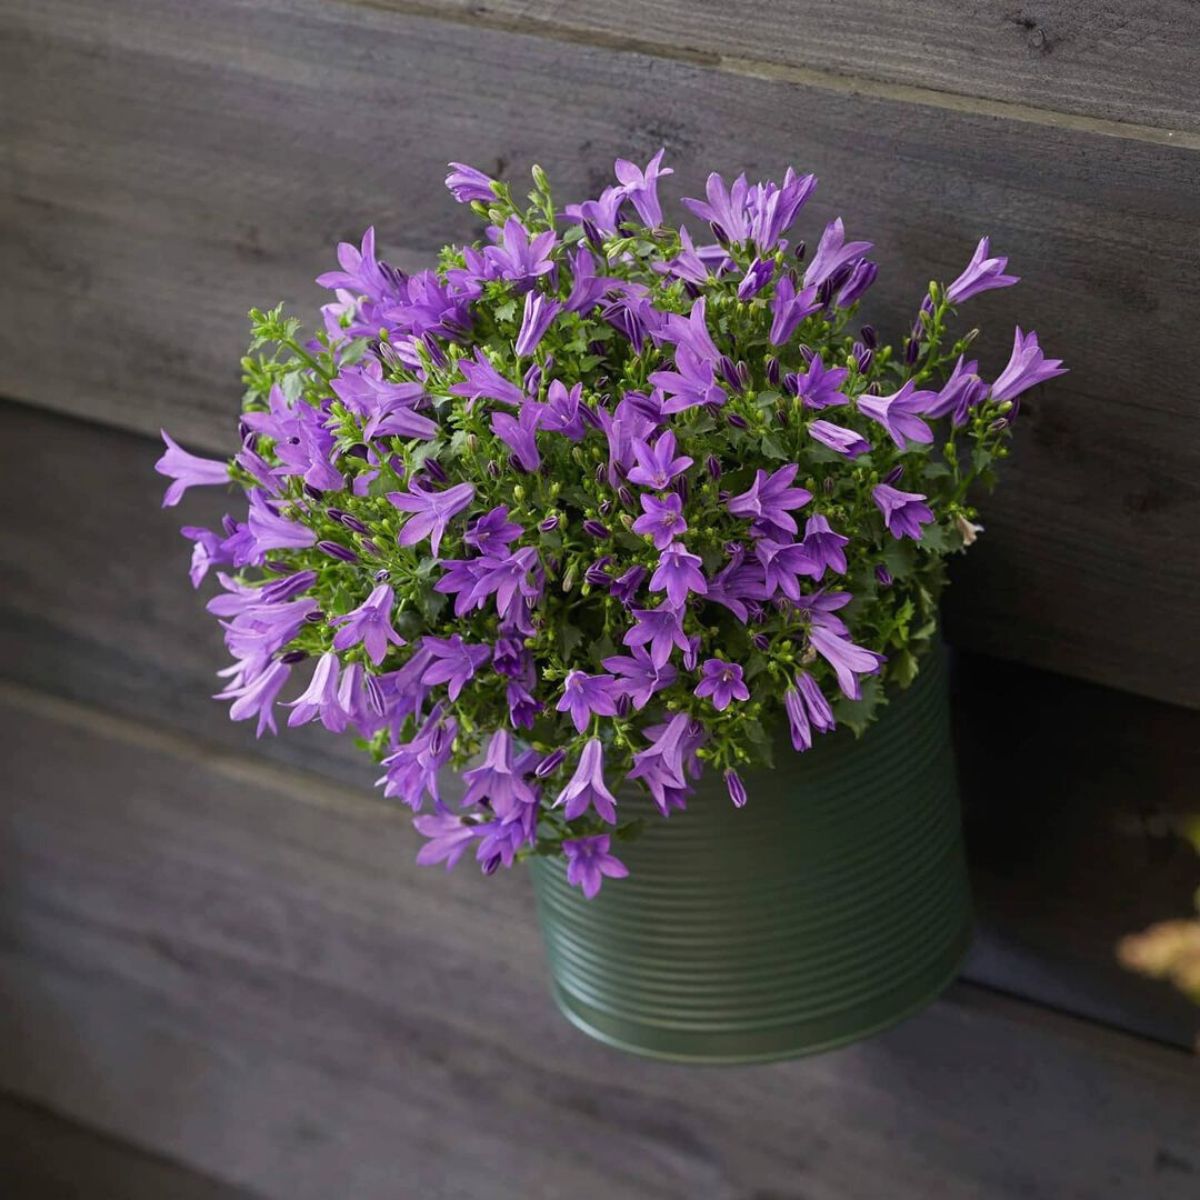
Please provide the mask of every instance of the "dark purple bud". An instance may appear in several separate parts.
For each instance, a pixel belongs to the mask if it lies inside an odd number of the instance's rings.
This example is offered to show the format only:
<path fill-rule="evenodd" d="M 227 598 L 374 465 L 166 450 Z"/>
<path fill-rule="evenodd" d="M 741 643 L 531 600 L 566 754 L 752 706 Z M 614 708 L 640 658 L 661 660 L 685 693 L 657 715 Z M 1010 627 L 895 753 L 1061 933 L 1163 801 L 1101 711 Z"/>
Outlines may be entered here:
<path fill-rule="evenodd" d="M 752 645 L 760 651 L 765 652 L 770 649 L 770 639 L 764 633 L 756 633 L 751 639 Z"/>
<path fill-rule="evenodd" d="M 735 365 L 732 360 L 726 355 L 722 355 L 719 359 L 717 364 L 719 372 L 727 384 L 731 387 L 736 389 L 740 387 Z"/>
<path fill-rule="evenodd" d="M 742 543 L 730 540 L 724 544 L 723 549 L 726 555 L 739 562 L 744 558 L 745 553 L 745 549 Z"/>
<path fill-rule="evenodd" d="M 780 383 L 781 373 L 779 360 L 773 356 L 769 356 L 765 361 L 765 373 L 768 381 L 772 387 L 778 387 Z"/>
<path fill-rule="evenodd" d="M 831 476 L 827 476 L 823 481 L 822 485 L 824 493 L 828 496 L 832 495 L 836 489 L 836 484 L 835 479 Z"/>
<path fill-rule="evenodd" d="M 303 650 L 294 650 L 287 652 L 280 656 L 279 661 L 284 664 L 291 665 L 303 661 L 308 657 L 308 653 Z"/>
<path fill-rule="evenodd" d="M 902 465 L 897 465 L 890 470 L 884 477 L 882 481 L 885 485 L 894 486 L 902 478 L 904 469 Z"/>
<path fill-rule="evenodd" d="M 438 367 L 444 369 L 448 363 L 447 357 L 437 340 L 432 334 L 427 332 L 421 338 L 432 362 Z"/>
<path fill-rule="evenodd" d="M 934 304 L 931 296 L 926 295 L 922 302 L 920 311 L 928 314 L 932 314 L 934 310 Z"/>
<path fill-rule="evenodd" d="M 765 610 L 762 604 L 754 600 L 744 600 L 749 619 L 757 623 L 762 621 L 765 616 Z"/>
<path fill-rule="evenodd" d="M 633 494 L 625 484 L 618 486 L 617 495 L 620 502 L 624 507 L 633 507 L 635 502 Z"/>
<path fill-rule="evenodd" d="M 534 775 L 539 778 L 545 778 L 553 773 L 562 763 L 566 757 L 565 751 L 560 748 L 551 752 L 541 759 L 534 769 Z"/>
<path fill-rule="evenodd" d="M 579 414 L 587 424 L 591 425 L 595 429 L 601 428 L 601 422 L 596 412 L 588 405 L 581 404 L 579 408 Z"/>
<path fill-rule="evenodd" d="M 263 588 L 260 594 L 262 601 L 269 604 L 280 603 L 290 600 L 304 592 L 316 582 L 318 577 L 316 571 L 306 570 L 269 584 Z"/>
<path fill-rule="evenodd" d="M 920 343 L 915 337 L 909 339 L 905 346 L 903 357 L 904 364 L 911 367 L 917 362 L 920 352 Z"/>
<path fill-rule="evenodd" d="M 847 282 L 854 270 L 855 263 L 851 262 L 846 262 L 837 268 L 829 278 L 829 282 L 833 291 L 837 291 Z"/>
<path fill-rule="evenodd" d="M 293 566 L 283 561 L 267 559 L 263 564 L 267 569 L 277 574 L 286 575 L 292 574 L 297 569 Z"/>
<path fill-rule="evenodd" d="M 860 331 L 861 339 L 866 346 L 873 349 L 878 346 L 878 335 L 874 326 L 870 324 L 864 324 Z"/>
<path fill-rule="evenodd" d="M 607 527 L 592 518 L 584 521 L 582 526 L 583 530 L 596 539 L 605 539 L 610 536 L 610 532 Z"/>
<path fill-rule="evenodd" d="M 544 519 L 538 523 L 538 529 L 544 533 L 550 533 L 557 529 L 561 520 L 558 515 L 553 515 Z"/>
<path fill-rule="evenodd" d="M 992 421 L 987 427 L 988 431 L 994 433 L 998 433 L 1003 431 L 1009 427 L 1009 422 L 1007 417 L 1001 417 Z"/>
<path fill-rule="evenodd" d="M 881 587 L 890 587 L 893 581 L 892 575 L 884 565 L 880 564 L 875 567 L 875 576 Z"/>
<path fill-rule="evenodd" d="M 1021 404 L 1021 397 L 1016 397 L 1011 402 L 1011 409 L 1004 415 L 1003 419 L 1009 427 L 1014 423 L 1019 413 Z"/>
<path fill-rule="evenodd" d="M 325 620 L 325 615 L 320 610 L 316 610 L 305 615 L 304 622 L 311 624 L 322 624 Z"/>
<path fill-rule="evenodd" d="M 748 365 L 744 360 L 737 363 L 736 371 L 738 382 L 742 391 L 748 389 L 751 383 L 751 373 Z"/>
<path fill-rule="evenodd" d="M 732 497 L 732 493 L 723 489 L 718 491 L 717 496 L 719 502 L 723 504 L 727 503 Z"/>
<path fill-rule="evenodd" d="M 491 876 L 495 874 L 501 865 L 501 856 L 498 854 L 494 854 L 481 863 L 481 867 L 482 873 L 486 876 Z"/>
<path fill-rule="evenodd" d="M 386 698 L 381 685 L 375 675 L 367 673 L 365 677 L 365 690 L 369 706 L 376 715 L 383 715 L 386 711 Z"/>
<path fill-rule="evenodd" d="M 237 533 L 238 525 L 232 516 L 225 514 L 221 520 L 222 527 L 227 537 L 232 537 Z"/>
<path fill-rule="evenodd" d="M 606 517 L 610 515 L 613 506 L 611 501 L 605 500 L 599 504 L 599 515 Z"/>
<path fill-rule="evenodd" d="M 356 443 L 348 448 L 345 452 L 345 456 L 352 457 L 366 461 L 369 457 L 369 451 L 367 445 L 360 443 Z M 397 473 L 402 476 L 403 474 L 403 465 Z"/>
<path fill-rule="evenodd" d="M 719 460 L 714 454 L 709 454 L 705 461 L 705 466 L 709 476 L 714 480 L 718 480 L 721 476 L 721 465 Z"/>
<path fill-rule="evenodd" d="M 244 421 L 239 421 L 238 429 L 239 439 L 244 446 L 248 446 L 250 438 L 255 435 L 248 425 Z"/>
<path fill-rule="evenodd" d="M 375 557 L 381 557 L 383 552 L 377 543 L 372 538 L 363 538 L 360 543 L 361 548 L 366 552 Z"/>
<path fill-rule="evenodd" d="M 596 466 L 593 476 L 597 483 L 604 483 L 607 478 L 607 469 L 603 463 Z"/>
<path fill-rule="evenodd" d="M 312 499 L 320 500 L 324 494 L 322 490 L 315 487 L 308 483 L 304 483 L 303 488 L 304 492 Z"/>
<path fill-rule="evenodd" d="M 703 293 L 701 288 L 694 283 L 688 280 L 683 280 L 683 289 L 690 299 L 694 300 L 699 298 Z"/>
<path fill-rule="evenodd" d="M 603 252 L 604 244 L 604 240 L 595 224 L 587 218 L 583 218 L 581 223 L 585 236 L 594 248 Z"/>
<path fill-rule="evenodd" d="M 777 418 L 783 426 L 787 426 L 789 422 L 789 414 L 787 408 L 782 405 L 777 407 L 776 412 Z"/>
<path fill-rule="evenodd" d="M 365 535 L 369 534 L 370 530 L 361 520 L 350 514 L 343 514 L 340 519 L 342 524 L 347 528 L 358 534 Z"/>
<path fill-rule="evenodd" d="M 690 495 L 690 487 L 685 477 L 681 476 L 672 481 L 672 489 L 681 499 L 686 506 Z"/>
<path fill-rule="evenodd" d="M 328 556 L 332 558 L 351 563 L 359 561 L 359 557 L 353 550 L 331 541 L 317 541 L 316 548 Z"/>
<path fill-rule="evenodd" d="M 553 370 L 555 363 L 555 358 L 553 354 L 547 354 L 544 361 L 544 367 L 545 371 L 549 372 Z"/>
<path fill-rule="evenodd" d="M 617 716 L 621 718 L 627 718 L 632 708 L 632 702 L 631 697 L 627 694 L 622 694 L 617 700 L 615 706 Z"/>
<path fill-rule="evenodd" d="M 523 379 L 523 386 L 525 391 L 532 394 L 536 394 L 540 386 L 542 375 L 542 369 L 539 365 L 535 363 L 528 370 Z"/>
<path fill-rule="evenodd" d="M 832 298 L 834 290 L 833 283 L 833 277 L 826 278 L 819 286 L 817 293 L 817 301 L 823 306 L 828 306 Z"/>
<path fill-rule="evenodd" d="M 784 377 L 783 384 L 785 392 L 793 396 L 799 395 L 799 377 L 797 373 L 789 373 Z"/>
<path fill-rule="evenodd" d="M 718 222 L 710 222 L 710 228 L 718 243 L 727 248 L 731 245 L 730 238 L 722 226 Z"/>
<path fill-rule="evenodd" d="M 802 345 L 798 348 L 801 356 L 806 366 L 810 366 L 815 356 L 815 351 L 810 347 L 806 345 Z"/>
<path fill-rule="evenodd" d="M 802 263 L 806 254 L 806 244 L 804 240 L 799 240 L 796 245 L 794 252 L 795 257 L 797 261 Z"/>
<path fill-rule="evenodd" d="M 728 413 L 727 416 L 728 423 L 736 428 L 742 429 L 746 429 L 748 425 L 747 421 L 737 413 Z"/>
<path fill-rule="evenodd" d="M 377 583 L 386 582 L 390 577 L 390 571 L 384 568 L 377 571 L 374 575 L 374 581 Z"/>
<path fill-rule="evenodd" d="M 432 458 L 426 458 L 423 463 L 423 469 L 434 480 L 439 483 L 446 483 L 449 477 L 444 469 L 436 459 Z"/>
<path fill-rule="evenodd" d="M 339 508 L 332 506 L 326 509 L 327 516 L 332 520 L 340 523 L 345 515 L 344 511 Z"/>
<path fill-rule="evenodd" d="M 502 473 L 502 469 L 499 464 L 494 461 L 488 461 L 486 469 L 488 474 L 491 478 L 496 479 L 500 477 Z"/>
<path fill-rule="evenodd" d="M 590 565 L 585 572 L 585 581 L 595 587 L 608 587 L 612 581 L 605 568 L 611 557 L 607 557 Z"/>

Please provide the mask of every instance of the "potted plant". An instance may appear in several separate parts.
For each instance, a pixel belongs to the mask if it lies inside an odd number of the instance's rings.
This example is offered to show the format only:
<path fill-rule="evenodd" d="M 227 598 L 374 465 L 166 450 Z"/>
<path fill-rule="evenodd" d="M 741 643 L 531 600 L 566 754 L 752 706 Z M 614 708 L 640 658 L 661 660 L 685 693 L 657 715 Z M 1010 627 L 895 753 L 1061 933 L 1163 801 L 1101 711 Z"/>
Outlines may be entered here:
<path fill-rule="evenodd" d="M 448 188 L 488 223 L 486 243 L 445 248 L 435 269 L 408 276 L 377 256 L 373 231 L 338 250 L 339 268 L 318 279 L 333 295 L 314 334 L 278 309 L 255 311 L 238 452 L 228 464 L 194 457 L 166 437 L 167 505 L 193 484 L 237 483 L 247 503 L 217 531 L 191 527 L 194 585 L 215 567 L 222 590 L 207 606 L 221 620 L 234 663 L 223 672 L 231 716 L 276 731 L 275 705 L 288 688 L 287 722 L 353 731 L 380 765 L 382 793 L 414 810 L 422 864 L 475 859 L 486 874 L 530 860 L 559 1004 L 573 1021 L 617 1046 L 692 1061 L 743 1061 L 803 1053 L 860 1037 L 928 1001 L 955 973 L 970 925 L 937 613 L 946 557 L 976 540 L 974 485 L 990 483 L 1025 389 L 1062 372 L 1019 328 L 1008 367 L 989 383 L 948 328 L 957 306 L 979 292 L 1016 283 L 983 239 L 959 278 L 930 288 L 898 350 L 855 317 L 877 267 L 837 219 L 808 251 L 788 233 L 817 182 L 788 170 L 781 184 L 709 177 L 704 198 L 684 199 L 692 229 L 664 222 L 657 186 L 670 173 L 658 152 L 644 168 L 623 160 L 600 198 L 558 208 L 539 167 L 525 208 L 502 182 L 454 163 Z"/>

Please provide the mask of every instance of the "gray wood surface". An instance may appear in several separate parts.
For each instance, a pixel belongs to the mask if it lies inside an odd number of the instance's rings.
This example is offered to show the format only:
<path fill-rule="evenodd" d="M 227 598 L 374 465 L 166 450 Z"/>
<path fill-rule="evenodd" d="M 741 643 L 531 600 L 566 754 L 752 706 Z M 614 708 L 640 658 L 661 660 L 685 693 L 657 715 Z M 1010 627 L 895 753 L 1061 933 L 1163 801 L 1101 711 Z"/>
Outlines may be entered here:
<path fill-rule="evenodd" d="M 1200 91 L 1195 68 L 1200 41 L 1200 16 L 1191 0 L 1107 3 L 1079 0 L 1014 5 L 1003 0 L 864 0 L 852 5 L 831 5 L 825 0 L 740 0 L 735 11 L 722 0 L 626 0 L 599 4 L 585 0 L 443 0 L 438 4 L 408 0 L 360 0 L 371 6 L 412 13 L 456 14 L 463 21 L 560 39 L 582 39 L 632 51 L 645 51 L 734 71 L 790 74 L 863 89 L 873 82 L 946 94 L 944 103 L 967 105 L 980 97 L 1017 106 L 1165 129 L 1200 131 Z"/>
<path fill-rule="evenodd" d="M 926 1013 L 870 1043 L 812 1060 L 761 1068 L 701 1072 L 629 1059 L 581 1038 L 551 1011 L 525 880 L 418 871 L 406 818 L 386 807 L 295 773 L 205 754 L 187 740 L 5 686 L 0 693 L 0 730 L 8 780 L 0 824 L 0 1088 L 278 1200 L 327 1200 L 328 1196 L 606 1200 L 610 1197 L 847 1200 L 901 1197 L 1190 1198 L 1200 1165 L 1200 1095 L 1195 1058 L 960 985 Z"/>
<path fill-rule="evenodd" d="M 9 1096 L 0 1096 L 0 1180 L 6 1200 L 257 1200 L 250 1192 L 224 1184 L 81 1126 Z"/>
<path fill-rule="evenodd" d="M 971 804 L 975 884 L 981 905 L 979 934 L 968 974 L 984 982 L 1159 1038 L 1188 1044 L 1197 1025 L 1193 1010 L 1170 990 L 1124 973 L 1113 962 L 1112 947 L 1119 936 L 1146 923 L 1187 910 L 1200 870 L 1169 832 L 1170 818 L 1196 805 L 1194 781 L 1200 777 L 1200 714 L 985 659 L 967 657 L 959 664 L 957 701 L 966 797 Z M 372 796 L 376 772 L 348 739 L 334 737 L 315 724 L 255 742 L 251 725 L 228 722 L 225 705 L 211 699 L 225 654 L 216 622 L 202 607 L 213 586 L 196 593 L 185 578 L 190 546 L 176 531 L 185 522 L 217 524 L 225 499 L 216 488 L 198 492 L 177 510 L 158 509 L 161 480 L 149 470 L 157 451 L 143 438 L 18 406 L 0 405 L 0 510 L 18 512 L 37 493 L 37 520 L 12 522 L 0 544 L 0 596 L 0 676 L 195 737 L 214 749 L 258 755 L 318 772 Z M 40 486 L 51 474 L 58 480 L 51 490 Z"/>
<path fill-rule="evenodd" d="M 985 229 L 1027 280 L 1023 288 L 973 301 L 971 316 L 987 326 L 985 365 L 993 370 L 1006 356 L 1012 319 L 1036 325 L 1073 372 L 1028 405 L 1017 454 L 986 519 L 991 550 L 964 565 L 958 639 L 992 652 L 1181 703 L 1200 704 L 1200 640 L 1191 629 L 1191 598 L 1200 586 L 1200 557 L 1190 552 L 1200 521 L 1200 416 L 1192 402 L 1191 315 L 1200 300 L 1200 153 L 1023 121 L 745 76 L 653 56 L 313 0 L 166 6 L 159 0 L 124 0 L 102 7 L 71 0 L 16 6 L 6 19 L 0 132 L 9 148 L 0 194 L 8 286 L 0 310 L 0 394 L 149 432 L 164 424 L 192 443 L 230 446 L 245 309 L 279 296 L 308 305 L 334 242 L 375 221 L 387 251 L 410 266 L 448 237 L 471 235 L 473 219 L 440 192 L 445 159 L 462 158 L 512 175 L 540 157 L 569 195 L 597 190 L 615 153 L 645 154 L 665 142 L 689 192 L 707 166 L 775 173 L 789 160 L 818 171 L 824 182 L 804 222 L 810 234 L 839 209 L 877 241 L 885 269 L 875 306 L 894 331 L 930 274 L 951 278 Z"/>

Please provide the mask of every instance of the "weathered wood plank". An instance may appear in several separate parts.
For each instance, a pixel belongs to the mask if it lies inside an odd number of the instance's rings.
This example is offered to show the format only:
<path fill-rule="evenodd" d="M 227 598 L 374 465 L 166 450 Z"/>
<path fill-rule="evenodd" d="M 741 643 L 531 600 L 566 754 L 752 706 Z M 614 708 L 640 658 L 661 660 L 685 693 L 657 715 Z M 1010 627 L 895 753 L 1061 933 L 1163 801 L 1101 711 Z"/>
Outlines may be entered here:
<path fill-rule="evenodd" d="M 1195 798 L 1189 792 L 1199 774 L 1200 714 L 969 656 L 959 665 L 957 707 L 967 799 L 972 802 L 975 881 L 981 902 L 980 936 L 969 973 L 987 983 L 1182 1044 L 1191 1040 L 1194 1014 L 1168 990 L 1121 972 L 1112 961 L 1112 944 L 1132 928 L 1186 909 L 1195 878 L 1187 854 L 1172 849 L 1165 822 Z M 180 510 L 159 511 L 160 479 L 150 471 L 156 449 L 139 437 L 20 407 L 0 404 L 0 510 L 19 513 L 31 495 L 39 495 L 36 521 L 12 521 L 0 545 L 0 600 L 0 675 L 142 721 L 183 730 L 220 749 L 251 752 L 320 772 L 370 794 L 375 772 L 351 744 L 313 725 L 254 742 L 250 726 L 229 723 L 224 705 L 211 701 L 216 669 L 227 660 L 216 623 L 208 614 L 186 580 L 188 545 L 177 533 L 180 523 L 217 523 L 225 499 L 214 489 L 196 492 Z"/>
<path fill-rule="evenodd" d="M 1200 132 L 1200 92 L 1194 67 L 1200 20 L 1190 0 L 1096 5 L 1092 0 L 1016 5 L 998 0 L 870 0 L 834 7 L 821 0 L 751 0 L 737 4 L 735 20 L 722 0 L 642 0 L 597 4 L 582 0 L 450 0 L 436 5 L 412 0 L 356 0 L 369 5 L 409 13 L 455 14 L 464 21 L 555 38 L 571 38 L 749 73 L 775 71 L 814 79 L 829 76 L 861 89 L 872 81 L 940 92 L 967 106 L 974 97 L 1118 122 Z"/>
<path fill-rule="evenodd" d="M 308 304 L 332 243 L 375 220 L 389 248 L 410 265 L 447 237 L 471 234 L 472 219 L 439 191 L 444 159 L 460 157 L 490 166 L 543 160 L 570 194 L 596 190 L 614 154 L 668 146 L 688 192 L 708 165 L 770 173 L 790 159 L 818 169 L 824 182 L 805 224 L 809 234 L 839 206 L 875 237 L 887 267 L 877 300 L 885 326 L 896 327 L 930 273 L 950 278 L 985 228 L 1027 277 L 1025 288 L 980 298 L 972 313 L 989 328 L 989 367 L 1004 356 L 1009 318 L 1033 318 L 1073 371 L 1030 409 L 1005 490 L 988 511 L 990 549 L 964 563 L 958 639 L 1003 655 L 1178 702 L 1200 705 L 1200 642 L 1190 620 L 1190 599 L 1200 588 L 1200 558 L 1189 551 L 1200 523 L 1200 415 L 1186 399 L 1193 385 L 1189 314 L 1200 302 L 1199 153 L 729 74 L 674 61 L 329 3 L 253 4 L 219 0 L 185 10 L 146 0 L 101 6 L 58 0 L 17 10 L 6 29 L 2 131 L 9 149 L 0 201 L 10 285 L 0 306 L 0 393 L 147 431 L 162 423 L 197 443 L 229 446 L 244 310 L 279 295 Z"/>
<path fill-rule="evenodd" d="M 222 1184 L 186 1169 L 6 1095 L 0 1098 L 0 1179 L 9 1200 L 255 1200 L 250 1192 Z"/>
<path fill-rule="evenodd" d="M 388 808 L 293 774 L 268 775 L 252 764 L 212 758 L 183 741 L 9 688 L 0 697 L 8 788 L 3 801 L 0 925 L 0 1086 L 268 1197 L 523 1197 L 805 1197 L 809 1200 L 875 1200 L 883 1178 L 892 1197 L 1190 1197 L 1200 1165 L 1200 1097 L 1192 1057 L 961 987 L 928 1012 L 871 1043 L 809 1061 L 713 1074 L 628 1059 L 583 1039 L 550 1011 L 527 889 L 521 877 L 417 876 L 406 820 Z"/>

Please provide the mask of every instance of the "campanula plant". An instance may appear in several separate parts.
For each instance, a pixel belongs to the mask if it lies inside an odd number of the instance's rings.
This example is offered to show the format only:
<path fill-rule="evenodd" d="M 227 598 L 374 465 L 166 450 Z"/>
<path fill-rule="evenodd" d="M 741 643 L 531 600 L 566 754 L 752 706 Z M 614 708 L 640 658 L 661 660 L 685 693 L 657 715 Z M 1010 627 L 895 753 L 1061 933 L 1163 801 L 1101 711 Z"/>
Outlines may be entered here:
<path fill-rule="evenodd" d="M 877 275 L 870 242 L 849 236 L 840 218 L 823 228 L 811 253 L 789 234 L 817 180 L 788 170 L 780 184 L 709 176 L 704 197 L 683 199 L 692 227 L 665 224 L 657 187 L 669 174 L 660 151 L 644 168 L 622 159 L 600 198 L 558 208 L 540 168 L 525 208 L 502 182 L 455 163 L 446 185 L 488 225 L 485 244 L 446 247 L 436 268 L 409 276 L 377 256 L 374 232 L 338 249 L 339 267 L 318 280 L 333 294 L 313 335 L 280 309 L 254 312 L 239 451 L 227 465 L 192 456 L 170 440 L 156 468 L 172 480 L 164 504 L 175 505 L 189 485 L 235 482 L 247 503 L 217 531 L 191 527 L 194 585 L 215 567 L 222 592 L 209 602 L 235 661 L 223 672 L 231 716 L 274 732 L 281 702 L 290 726 L 318 720 L 334 733 L 352 729 L 380 765 L 383 793 L 410 806 L 425 842 L 419 861 L 451 865 L 468 853 L 489 873 L 531 854 L 564 854 L 570 881 L 589 895 L 625 871 L 615 848 L 637 828 L 622 819 L 621 790 L 636 783 L 664 816 L 683 807 L 700 772 L 720 772 L 733 805 L 754 804 L 739 772 L 769 757 L 774 725 L 785 723 L 797 753 L 841 725 L 857 730 L 915 676 L 937 626 L 946 557 L 976 539 L 975 484 L 990 484 L 1025 390 L 1063 371 L 1019 328 L 1007 368 L 985 380 L 967 351 L 976 332 L 949 333 L 957 308 L 977 293 L 1017 283 L 984 237 L 957 280 L 929 286 L 907 338 L 892 348 L 855 315 Z M 466 793 L 453 802 L 438 789 L 448 767 L 460 772 Z"/>

